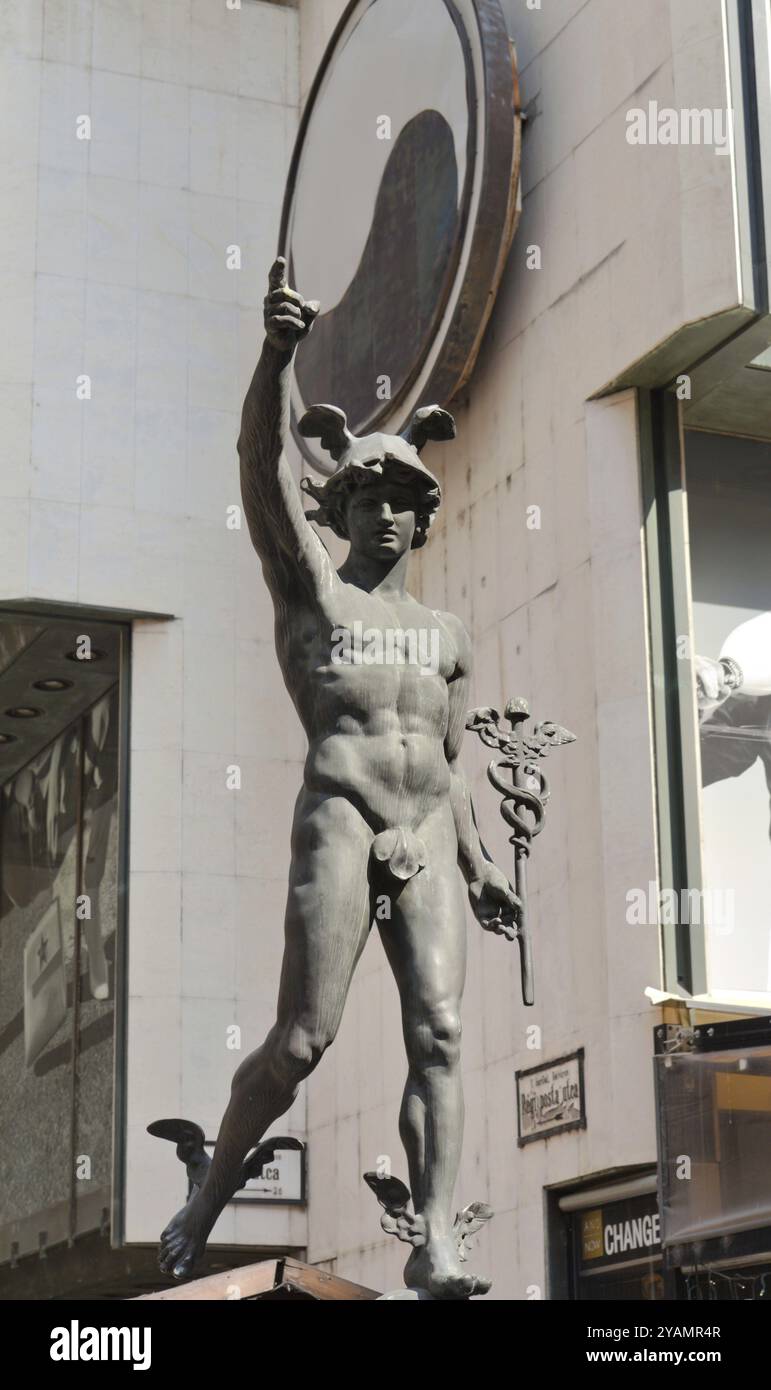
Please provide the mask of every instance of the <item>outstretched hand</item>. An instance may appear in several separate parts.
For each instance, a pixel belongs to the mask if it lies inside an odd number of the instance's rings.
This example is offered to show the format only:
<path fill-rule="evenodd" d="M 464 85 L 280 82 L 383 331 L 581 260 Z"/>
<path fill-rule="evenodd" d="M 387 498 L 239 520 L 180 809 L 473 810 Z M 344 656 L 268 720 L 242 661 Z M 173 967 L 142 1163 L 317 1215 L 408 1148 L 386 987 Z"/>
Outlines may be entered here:
<path fill-rule="evenodd" d="M 510 940 L 515 940 L 517 935 L 517 920 L 522 904 L 503 872 L 490 862 L 485 861 L 480 875 L 468 883 L 469 899 L 476 918 L 484 929 L 506 937 Z"/>
<path fill-rule="evenodd" d="M 285 352 L 294 350 L 298 343 L 306 337 L 319 311 L 319 301 L 305 301 L 300 294 L 288 286 L 286 278 L 286 259 L 278 256 L 269 273 L 269 287 L 264 302 L 265 331 L 268 342 L 277 349 Z"/>
<path fill-rule="evenodd" d="M 696 684 L 697 702 L 700 715 L 712 714 L 733 692 L 733 688 L 727 683 L 725 669 L 719 661 L 696 655 L 693 662 Z"/>

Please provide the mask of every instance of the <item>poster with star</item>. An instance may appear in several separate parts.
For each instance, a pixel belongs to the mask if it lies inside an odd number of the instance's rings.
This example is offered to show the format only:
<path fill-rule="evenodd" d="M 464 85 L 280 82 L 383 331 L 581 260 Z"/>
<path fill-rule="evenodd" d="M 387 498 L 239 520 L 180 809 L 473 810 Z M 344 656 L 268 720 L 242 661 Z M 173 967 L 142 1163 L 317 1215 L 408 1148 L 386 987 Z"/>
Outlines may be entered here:
<path fill-rule="evenodd" d="M 26 1065 L 30 1067 L 62 1023 L 66 1014 L 66 987 L 60 906 L 58 897 L 52 901 L 29 937 L 24 950 L 24 1032 Z"/>

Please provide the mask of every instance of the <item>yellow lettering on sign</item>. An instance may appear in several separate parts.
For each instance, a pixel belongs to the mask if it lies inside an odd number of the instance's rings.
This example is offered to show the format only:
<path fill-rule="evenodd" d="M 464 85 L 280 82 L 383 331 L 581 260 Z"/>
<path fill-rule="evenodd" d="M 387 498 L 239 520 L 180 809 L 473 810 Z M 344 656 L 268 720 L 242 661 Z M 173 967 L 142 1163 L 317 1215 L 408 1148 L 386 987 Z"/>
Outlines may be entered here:
<path fill-rule="evenodd" d="M 603 1252 L 602 1209 L 598 1209 L 583 1214 L 581 1222 L 582 1244 L 582 1252 L 584 1260 L 601 1257 Z"/>

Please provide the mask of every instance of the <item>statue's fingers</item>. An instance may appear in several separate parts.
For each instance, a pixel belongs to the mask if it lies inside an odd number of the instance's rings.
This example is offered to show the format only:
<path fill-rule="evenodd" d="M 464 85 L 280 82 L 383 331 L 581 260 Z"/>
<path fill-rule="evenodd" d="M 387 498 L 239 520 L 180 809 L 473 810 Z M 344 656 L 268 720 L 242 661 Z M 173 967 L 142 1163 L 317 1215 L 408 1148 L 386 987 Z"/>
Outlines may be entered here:
<path fill-rule="evenodd" d="M 290 302 L 280 301 L 273 305 L 266 305 L 266 318 L 270 320 L 279 317 L 289 318 L 295 321 L 299 327 L 303 327 L 305 322 L 297 306 Z"/>
<path fill-rule="evenodd" d="M 309 327 L 318 315 L 320 308 L 320 303 L 316 300 L 312 300 L 303 303 L 301 310 L 305 322 Z"/>
<path fill-rule="evenodd" d="M 520 912 L 512 907 L 508 906 L 502 909 L 499 915 L 503 928 L 507 935 L 510 934 L 516 935 L 518 930 Z"/>
<path fill-rule="evenodd" d="M 296 304 L 300 311 L 304 303 L 301 295 L 284 283 L 275 288 L 270 289 L 266 298 L 266 302 L 272 303 L 284 300 L 292 302 Z"/>
<path fill-rule="evenodd" d="M 286 284 L 286 271 L 287 265 L 285 257 L 279 255 L 274 262 L 269 272 L 269 289 L 272 290 L 279 288 Z"/>
<path fill-rule="evenodd" d="M 273 314 L 268 317 L 267 322 L 271 327 L 285 327 L 292 328 L 296 330 L 302 330 L 304 326 L 303 320 L 297 314 Z"/>
<path fill-rule="evenodd" d="M 291 318 L 295 318 L 302 325 L 305 319 L 301 316 L 299 304 L 293 304 L 291 299 L 279 299 L 272 305 L 269 300 L 265 300 L 265 314 L 270 318 L 274 318 L 275 314 L 284 314 Z"/>
<path fill-rule="evenodd" d="M 295 296 L 286 286 L 281 288 L 266 295 L 263 302 L 266 312 L 272 312 L 278 310 L 292 311 L 301 317 L 302 309 L 302 302 L 300 298 Z"/>
<path fill-rule="evenodd" d="M 500 911 L 496 919 L 498 926 L 499 934 L 503 934 L 508 940 L 515 940 L 518 934 L 518 923 L 517 914 L 514 908 L 507 906 Z"/>

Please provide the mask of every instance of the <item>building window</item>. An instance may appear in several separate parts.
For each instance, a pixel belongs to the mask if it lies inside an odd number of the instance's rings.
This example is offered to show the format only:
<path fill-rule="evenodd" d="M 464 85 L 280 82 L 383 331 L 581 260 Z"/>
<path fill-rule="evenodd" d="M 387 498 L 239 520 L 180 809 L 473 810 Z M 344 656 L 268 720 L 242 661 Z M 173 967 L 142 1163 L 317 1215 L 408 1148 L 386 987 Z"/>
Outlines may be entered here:
<path fill-rule="evenodd" d="M 708 997 L 740 1008 L 768 1010 L 771 989 L 771 543 L 771 418 L 766 395 L 756 389 L 768 373 L 746 366 L 731 378 L 733 396 L 712 391 L 683 409 L 670 391 L 639 391 L 640 430 L 651 671 L 652 736 L 656 777 L 660 895 L 659 909 L 665 988 L 696 998 Z M 746 419 L 747 435 L 727 434 L 718 427 L 727 398 L 734 424 Z"/>
<path fill-rule="evenodd" d="M 771 1138 L 771 1019 L 760 1017 L 700 1026 L 691 1033 L 673 1026 L 657 1028 L 655 1066 L 662 1248 L 666 1272 L 674 1272 L 678 1299 L 767 1299 L 771 1294 L 771 1187 L 768 1180 L 768 1155 Z"/>
<path fill-rule="evenodd" d="M 655 1173 L 648 1170 L 601 1186 L 586 1181 L 571 1192 L 550 1191 L 547 1195 L 551 1248 L 550 1297 L 581 1301 L 657 1301 L 667 1296 L 662 1267 L 661 1232 Z"/>
<path fill-rule="evenodd" d="M 696 688 L 700 752 L 701 902 L 708 992 L 767 995 L 771 990 L 771 443 L 688 429 L 684 435 L 692 610 L 692 665 Z"/>
<path fill-rule="evenodd" d="M 113 1184 L 113 1133 L 116 1009 L 119 992 L 119 907 L 124 869 L 121 850 L 121 670 L 127 638 L 119 626 L 0 613 L 0 1125 L 5 1149 L 0 1204 L 0 1261 L 10 1260 L 106 1225 L 111 1215 Z"/>

